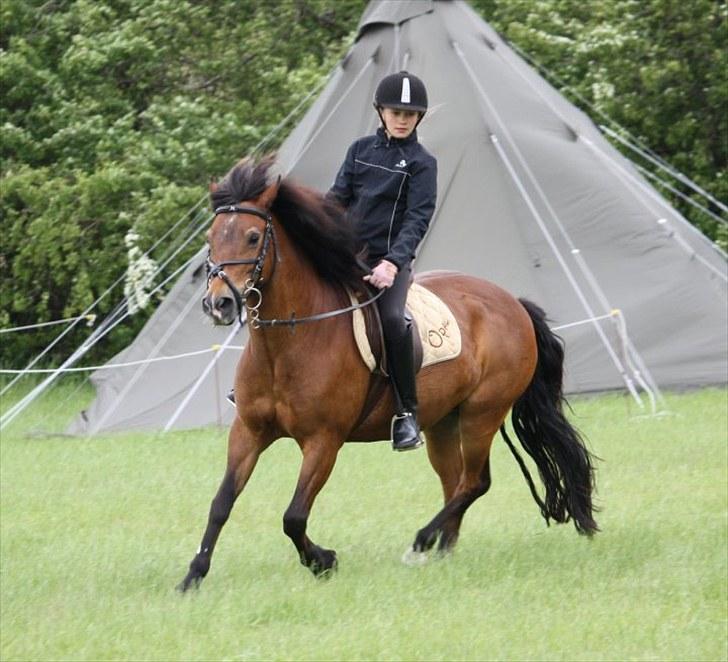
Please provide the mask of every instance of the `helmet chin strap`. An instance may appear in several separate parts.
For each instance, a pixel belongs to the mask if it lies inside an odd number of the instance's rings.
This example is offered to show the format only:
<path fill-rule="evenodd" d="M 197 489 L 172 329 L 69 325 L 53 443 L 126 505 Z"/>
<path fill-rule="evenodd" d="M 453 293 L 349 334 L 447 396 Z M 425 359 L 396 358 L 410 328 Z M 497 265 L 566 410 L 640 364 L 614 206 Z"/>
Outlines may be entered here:
<path fill-rule="evenodd" d="M 380 105 L 375 104 L 377 103 L 373 103 L 373 105 L 376 111 L 381 123 L 382 127 L 387 131 L 386 123 L 385 122 L 382 113 L 383 107 Z"/>

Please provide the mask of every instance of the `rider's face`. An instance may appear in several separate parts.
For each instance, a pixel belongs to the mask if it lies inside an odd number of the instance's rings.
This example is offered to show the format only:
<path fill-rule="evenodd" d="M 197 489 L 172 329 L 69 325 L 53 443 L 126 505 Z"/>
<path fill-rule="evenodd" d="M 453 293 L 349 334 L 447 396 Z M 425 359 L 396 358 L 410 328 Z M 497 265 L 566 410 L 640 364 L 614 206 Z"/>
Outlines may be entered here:
<path fill-rule="evenodd" d="M 382 118 L 385 124 L 386 130 L 391 137 L 402 139 L 408 137 L 413 131 L 419 118 L 419 113 L 411 110 L 402 110 L 384 107 L 381 112 Z"/>

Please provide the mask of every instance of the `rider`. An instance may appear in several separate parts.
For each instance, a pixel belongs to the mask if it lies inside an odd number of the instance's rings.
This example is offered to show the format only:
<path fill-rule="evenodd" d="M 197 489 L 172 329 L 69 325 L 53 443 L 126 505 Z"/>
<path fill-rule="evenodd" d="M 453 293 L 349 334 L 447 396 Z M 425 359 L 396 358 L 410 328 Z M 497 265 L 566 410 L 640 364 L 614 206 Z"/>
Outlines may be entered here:
<path fill-rule="evenodd" d="M 394 449 L 400 451 L 413 449 L 422 445 L 417 416 L 417 402 L 411 322 L 404 317 L 407 292 L 412 278 L 412 264 L 417 248 L 426 232 L 435 208 L 437 168 L 436 159 L 418 142 L 416 128 L 428 109 L 427 89 L 419 78 L 404 70 L 382 78 L 375 92 L 374 106 L 382 123 L 376 134 L 358 139 L 349 147 L 344 161 L 328 194 L 336 199 L 356 219 L 358 234 L 367 247 L 367 261 L 372 271 L 364 278 L 373 286 L 386 290 L 377 301 L 384 333 L 390 375 L 394 386 L 396 413 L 392 420 L 391 431 Z"/>

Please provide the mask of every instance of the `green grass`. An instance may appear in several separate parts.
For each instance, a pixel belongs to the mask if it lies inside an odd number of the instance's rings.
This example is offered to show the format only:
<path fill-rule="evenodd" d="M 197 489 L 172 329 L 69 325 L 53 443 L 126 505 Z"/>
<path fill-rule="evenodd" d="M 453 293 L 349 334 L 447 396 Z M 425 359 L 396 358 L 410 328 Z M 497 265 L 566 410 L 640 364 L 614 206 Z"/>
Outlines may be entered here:
<path fill-rule="evenodd" d="M 34 430 L 61 428 L 64 418 L 89 392 L 78 392 L 68 405 L 69 388 L 60 388 L 3 435 L 0 445 L 1 529 L 0 658 L 4 660 L 113 659 L 146 660 L 208 659 L 407 660 L 719 660 L 727 658 L 727 392 L 721 389 L 666 396 L 671 416 L 639 419 L 623 395 L 574 400 L 574 420 L 599 456 L 598 491 L 600 533 L 591 541 L 579 537 L 571 525 L 546 528 L 507 447 L 497 442 L 493 454 L 493 487 L 467 514 L 456 553 L 416 569 L 399 561 L 415 533 L 440 507 L 440 487 L 423 451 L 396 455 L 384 444 L 346 446 L 314 509 L 308 532 L 317 543 L 337 549 L 341 569 L 331 581 L 317 581 L 302 567 L 281 528 L 281 518 L 294 490 L 300 452 L 291 440 L 282 440 L 265 453 L 220 539 L 211 570 L 198 593 L 181 596 L 174 591 L 198 545 L 224 463 L 226 433 L 210 430 L 159 435 L 127 434 L 84 439 L 38 436 Z"/>

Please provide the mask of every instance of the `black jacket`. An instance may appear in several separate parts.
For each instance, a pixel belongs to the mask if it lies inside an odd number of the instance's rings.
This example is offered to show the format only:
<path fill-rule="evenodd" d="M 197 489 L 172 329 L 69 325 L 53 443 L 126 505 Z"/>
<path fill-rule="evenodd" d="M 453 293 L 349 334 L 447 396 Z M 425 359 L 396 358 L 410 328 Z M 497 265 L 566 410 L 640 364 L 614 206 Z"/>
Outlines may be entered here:
<path fill-rule="evenodd" d="M 383 258 L 401 268 L 413 259 L 417 248 L 426 232 L 435 208 L 436 198 L 437 161 L 417 140 L 416 130 L 405 139 L 389 139 L 381 127 L 375 135 L 364 137 L 354 142 L 350 147 L 329 194 L 341 203 L 355 220 L 360 237 L 368 248 L 368 260 L 372 266 Z"/>

